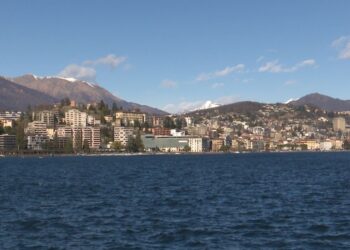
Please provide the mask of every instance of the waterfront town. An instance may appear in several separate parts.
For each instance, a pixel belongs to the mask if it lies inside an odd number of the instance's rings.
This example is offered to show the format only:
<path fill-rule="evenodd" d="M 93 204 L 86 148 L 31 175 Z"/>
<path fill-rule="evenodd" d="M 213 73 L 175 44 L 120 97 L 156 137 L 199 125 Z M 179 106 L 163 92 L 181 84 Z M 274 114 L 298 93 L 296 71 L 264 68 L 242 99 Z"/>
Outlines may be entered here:
<path fill-rule="evenodd" d="M 114 104 L 110 107 L 102 101 L 89 104 L 78 104 L 74 101 L 67 98 L 55 105 L 30 108 L 25 112 L 4 111 L 0 113 L 0 154 L 40 154 L 125 153 L 140 152 L 161 153 L 177 153 L 190 152 L 194 153 L 211 152 L 262 152 L 285 151 L 325 151 L 346 150 L 350 149 L 350 128 L 348 124 L 349 112 L 327 112 L 307 105 L 296 107 L 285 104 L 262 104 L 247 102 L 220 107 L 212 109 L 195 111 L 179 115 L 165 115 L 161 116 L 143 113 L 138 110 L 124 110 Z"/>

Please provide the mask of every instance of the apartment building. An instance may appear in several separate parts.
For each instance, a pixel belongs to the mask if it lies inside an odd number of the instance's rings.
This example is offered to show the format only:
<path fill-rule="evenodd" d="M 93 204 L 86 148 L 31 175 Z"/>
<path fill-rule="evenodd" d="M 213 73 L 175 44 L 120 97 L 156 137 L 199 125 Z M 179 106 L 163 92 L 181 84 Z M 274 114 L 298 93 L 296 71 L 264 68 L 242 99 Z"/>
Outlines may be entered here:
<path fill-rule="evenodd" d="M 0 149 L 1 151 L 14 150 L 16 149 L 16 136 L 14 135 L 13 135 L 4 134 L 0 135 Z"/>
<path fill-rule="evenodd" d="M 87 117 L 88 117 L 87 113 L 79 111 L 80 110 L 74 109 L 70 109 L 69 111 L 65 112 L 65 121 L 67 125 L 74 127 L 86 127 L 87 125 Z"/>
<path fill-rule="evenodd" d="M 134 128 L 132 127 L 114 127 L 114 141 L 118 141 L 124 146 L 126 146 L 129 140 L 129 137 L 133 135 L 134 131 Z"/>
<path fill-rule="evenodd" d="M 119 111 L 117 112 L 116 113 L 116 119 L 120 119 L 122 125 L 127 126 L 132 126 L 136 123 L 134 122 L 137 121 L 141 124 L 145 123 L 146 119 L 146 115 L 145 113 L 135 112 L 127 112 Z"/>

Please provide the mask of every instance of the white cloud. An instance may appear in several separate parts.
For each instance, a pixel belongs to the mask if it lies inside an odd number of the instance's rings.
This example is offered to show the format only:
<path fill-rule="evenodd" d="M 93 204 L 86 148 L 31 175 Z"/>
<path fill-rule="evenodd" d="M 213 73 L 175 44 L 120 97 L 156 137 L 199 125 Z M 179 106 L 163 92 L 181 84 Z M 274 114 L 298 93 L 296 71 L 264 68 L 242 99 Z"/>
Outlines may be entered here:
<path fill-rule="evenodd" d="M 221 70 L 218 70 L 214 72 L 208 73 L 201 73 L 201 74 L 197 76 L 196 80 L 199 81 L 203 81 L 218 77 L 223 77 L 235 72 L 240 72 L 244 71 L 245 67 L 245 65 L 243 64 L 237 64 L 239 65 L 232 66 L 228 66 Z"/>
<path fill-rule="evenodd" d="M 127 58 L 123 56 L 117 56 L 113 54 L 109 54 L 104 57 L 99 58 L 95 60 L 88 60 L 84 62 L 83 61 L 83 65 L 95 66 L 100 65 L 107 65 L 113 68 L 115 68 L 127 60 Z"/>
<path fill-rule="evenodd" d="M 281 65 L 278 62 L 278 60 L 274 60 L 276 61 L 271 61 L 266 63 L 262 66 L 259 68 L 259 72 L 266 72 L 277 73 L 282 71 L 283 70 Z"/>
<path fill-rule="evenodd" d="M 341 59 L 350 59 L 350 36 L 342 36 L 332 42 L 332 47 L 336 48 L 338 51 L 338 58 Z"/>
<path fill-rule="evenodd" d="M 62 77 L 73 78 L 86 81 L 93 82 L 95 81 L 96 77 L 96 72 L 94 68 L 77 65 L 76 64 L 72 64 L 67 66 L 58 74 Z"/>
<path fill-rule="evenodd" d="M 218 82 L 214 83 L 210 86 L 214 89 L 219 88 L 220 88 L 224 86 L 224 83 Z"/>
<path fill-rule="evenodd" d="M 119 57 L 112 54 L 107 55 L 107 56 L 99 58 L 95 60 L 87 60 L 83 62 L 80 64 L 71 64 L 65 67 L 58 75 L 58 76 L 68 78 L 73 78 L 90 82 L 95 82 L 96 78 L 96 68 L 99 64 L 100 65 L 110 66 L 111 68 L 115 68 L 127 60 L 127 58 L 122 56 Z"/>
<path fill-rule="evenodd" d="M 171 80 L 166 79 L 161 82 L 161 87 L 166 88 L 173 88 L 177 87 L 177 83 L 176 82 Z"/>
<path fill-rule="evenodd" d="M 260 67 L 258 71 L 261 72 L 280 73 L 284 72 L 285 73 L 290 72 L 294 72 L 299 70 L 305 67 L 314 66 L 316 63 L 317 62 L 313 59 L 308 59 L 303 61 L 302 61 L 290 67 L 286 67 L 281 64 L 280 64 L 278 60 L 271 61 L 266 63 Z"/>

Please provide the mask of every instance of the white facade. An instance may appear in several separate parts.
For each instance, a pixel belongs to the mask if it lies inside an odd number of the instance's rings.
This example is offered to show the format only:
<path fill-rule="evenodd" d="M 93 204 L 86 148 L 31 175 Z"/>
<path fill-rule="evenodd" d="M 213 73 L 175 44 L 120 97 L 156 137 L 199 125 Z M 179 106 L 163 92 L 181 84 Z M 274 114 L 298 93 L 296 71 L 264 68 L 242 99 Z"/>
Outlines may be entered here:
<path fill-rule="evenodd" d="M 68 110 L 70 111 L 65 112 L 65 120 L 66 124 L 71 126 L 74 127 L 86 127 L 87 123 L 87 113 L 79 111 L 80 110 L 74 109 Z"/>
<path fill-rule="evenodd" d="M 174 136 L 185 136 L 185 131 L 179 131 L 176 129 L 171 129 L 170 132 L 171 135 Z"/>
<path fill-rule="evenodd" d="M 133 135 L 134 131 L 134 128 L 130 127 L 115 127 L 114 130 L 114 141 L 117 141 L 121 142 L 122 145 L 126 146 L 129 140 L 129 137 Z"/>
<path fill-rule="evenodd" d="M 34 121 L 30 123 L 28 123 L 27 129 L 26 127 L 25 132 L 26 134 L 35 135 L 42 135 L 47 136 L 47 127 L 46 123 L 38 121 Z"/>
<path fill-rule="evenodd" d="M 92 135 L 91 138 L 91 143 L 90 147 L 96 149 L 100 148 L 101 144 L 100 127 L 92 127 L 91 130 Z"/>
<path fill-rule="evenodd" d="M 333 146 L 331 141 L 324 141 L 320 142 L 320 150 L 323 151 L 329 151 L 331 150 Z"/>
<path fill-rule="evenodd" d="M 203 152 L 203 139 L 199 137 L 198 138 L 194 137 L 190 137 L 192 138 L 188 138 L 188 142 L 190 149 L 191 147 L 191 152 Z"/>
<path fill-rule="evenodd" d="M 57 136 L 61 138 L 62 137 L 67 137 L 71 138 L 72 136 L 72 131 L 71 127 L 67 126 L 63 126 L 65 127 L 59 127 L 57 130 Z"/>

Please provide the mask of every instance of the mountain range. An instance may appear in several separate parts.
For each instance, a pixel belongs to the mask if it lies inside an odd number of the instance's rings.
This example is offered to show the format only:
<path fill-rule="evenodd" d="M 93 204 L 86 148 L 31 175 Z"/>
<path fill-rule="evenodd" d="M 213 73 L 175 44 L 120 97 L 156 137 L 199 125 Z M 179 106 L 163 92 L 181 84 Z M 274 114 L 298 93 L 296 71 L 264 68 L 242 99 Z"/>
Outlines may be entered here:
<path fill-rule="evenodd" d="M 0 110 L 16 110 L 23 111 L 27 109 L 28 105 L 35 106 L 43 104 L 52 104 L 60 102 L 60 100 L 67 97 L 79 103 L 93 103 L 101 100 L 110 105 L 116 103 L 118 107 L 123 107 L 124 110 L 130 110 L 139 109 L 140 111 L 158 115 L 166 115 L 167 113 L 159 109 L 127 101 L 117 97 L 99 85 L 71 78 L 66 78 L 54 76 L 39 77 L 31 74 L 10 78 L 0 77 Z M 288 105 L 298 106 L 309 105 L 328 111 L 340 112 L 341 111 L 350 111 L 350 100 L 343 100 L 316 93 L 312 93 L 296 100 L 289 101 Z M 255 102 L 241 102 L 237 103 L 219 106 L 224 111 L 234 109 L 254 109 L 259 108 L 260 104 Z M 198 109 L 202 110 L 212 109 L 218 107 L 218 104 L 207 102 L 203 106 Z"/>
<path fill-rule="evenodd" d="M 29 104 L 33 106 L 40 104 L 53 104 L 58 102 L 65 97 L 80 103 L 91 103 L 98 102 L 102 100 L 111 106 L 114 102 L 119 107 L 123 107 L 124 110 L 129 110 L 139 109 L 140 111 L 152 114 L 163 115 L 168 113 L 158 109 L 148 106 L 126 101 L 115 96 L 101 86 L 84 81 L 72 78 L 52 77 L 40 77 L 30 74 L 20 76 L 18 77 L 8 78 L 0 77 L 0 109 L 5 110 L 25 110 Z"/>
<path fill-rule="evenodd" d="M 310 105 L 314 106 L 327 111 L 339 112 L 344 111 L 350 111 L 350 100 L 342 100 L 337 98 L 333 98 L 328 96 L 317 93 L 314 93 L 307 95 L 297 100 L 292 101 L 288 103 L 295 106 Z"/>
<path fill-rule="evenodd" d="M 296 100 L 289 101 L 286 103 L 280 105 L 291 105 L 296 107 L 301 106 L 307 105 L 327 111 L 332 112 L 350 111 L 350 100 L 343 100 L 331 97 L 317 93 L 312 93 Z M 186 113 L 191 114 L 204 115 L 208 112 L 214 112 L 218 114 L 223 114 L 229 112 L 235 112 L 252 113 L 256 112 L 263 107 L 264 103 L 255 102 L 246 101 L 239 102 L 217 106 L 206 108 L 208 109 L 199 109 Z"/>

